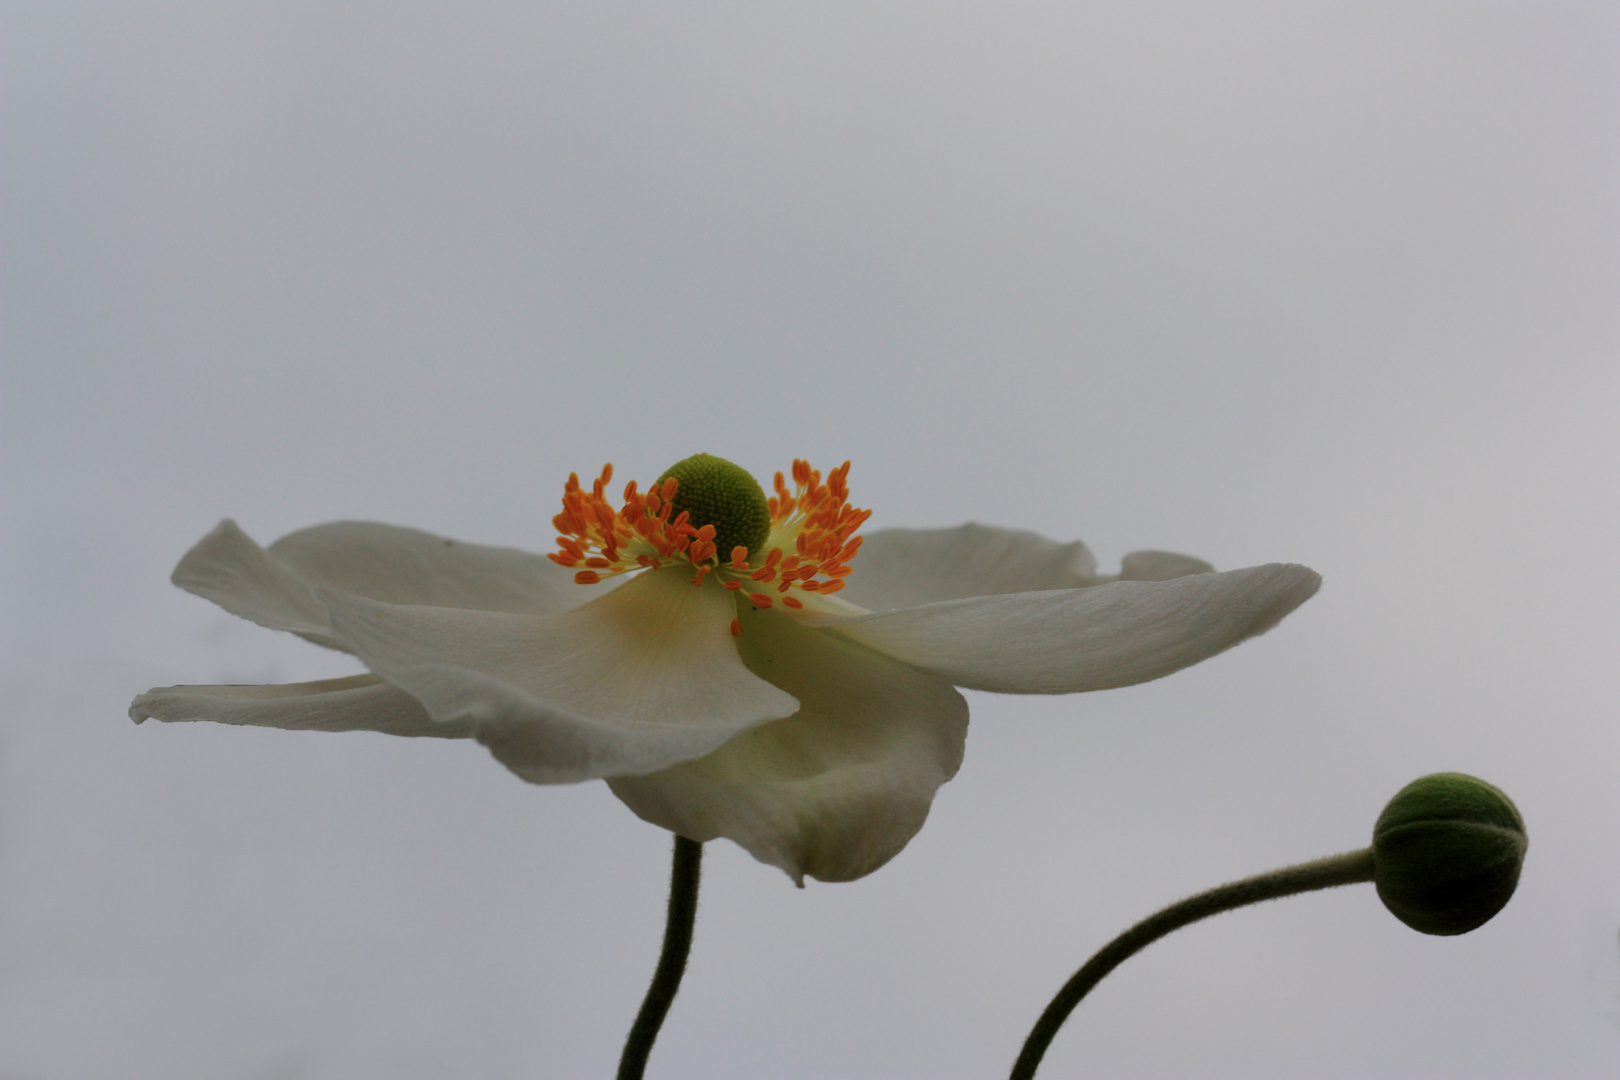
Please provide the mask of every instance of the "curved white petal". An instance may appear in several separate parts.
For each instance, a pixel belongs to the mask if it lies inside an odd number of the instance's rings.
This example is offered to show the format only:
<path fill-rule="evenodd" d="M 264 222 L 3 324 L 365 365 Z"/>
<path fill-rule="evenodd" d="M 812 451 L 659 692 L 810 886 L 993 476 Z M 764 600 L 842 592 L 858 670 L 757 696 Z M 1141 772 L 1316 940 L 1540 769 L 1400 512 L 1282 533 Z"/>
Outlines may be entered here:
<path fill-rule="evenodd" d="M 1162 582 L 1122 581 L 1088 588 L 949 601 L 826 624 L 867 646 L 969 688 L 1015 693 L 1064 693 L 1120 687 L 1158 678 L 1202 660 L 1267 630 L 1317 591 L 1321 578 L 1306 566 L 1271 564 L 1221 573 L 1199 574 Z"/>
<path fill-rule="evenodd" d="M 647 571 L 582 608 L 552 616 L 385 604 L 323 588 L 316 594 L 330 614 L 333 630 L 375 673 L 417 698 L 436 721 L 469 723 L 495 756 L 526 781 L 553 783 L 650 772 L 709 753 L 742 730 L 794 713 L 797 700 L 750 673 L 740 660 L 729 627 L 735 611 L 731 595 L 712 580 L 695 589 L 683 570 Z"/>
<path fill-rule="evenodd" d="M 886 529 L 866 533 L 841 597 L 870 611 L 888 611 L 948 600 L 991 595 L 1074 588 L 1095 583 L 1096 560 L 1082 542 L 1060 544 L 1030 532 L 969 523 L 953 528 L 924 530 Z"/>
<path fill-rule="evenodd" d="M 268 553 L 242 531 L 233 520 L 225 519 L 191 548 L 180 561 L 170 578 L 176 586 L 213 602 L 229 612 L 269 628 L 290 631 L 335 648 L 345 647 L 331 637 L 325 609 L 314 600 L 311 583 Z"/>
<path fill-rule="evenodd" d="M 962 758 L 968 715 L 967 704 L 951 684 L 770 610 L 745 617 L 739 652 L 750 669 L 800 699 L 798 713 L 740 734 L 709 755 L 650 775 L 609 779 L 612 790 L 642 818 L 693 839 L 731 838 L 761 861 L 780 867 L 801 884 L 805 874 L 827 881 L 849 881 L 874 871 L 899 852 L 923 825 L 936 789 L 955 774 Z"/>
<path fill-rule="evenodd" d="M 367 522 L 335 522 L 294 532 L 263 549 L 227 518 L 189 550 L 171 575 L 175 585 L 214 602 L 226 610 L 270 628 L 290 631 L 330 647 L 351 651 L 331 630 L 324 608 L 314 600 L 313 589 L 326 586 L 387 603 L 428 605 L 518 613 L 557 613 L 585 602 L 593 595 L 572 582 L 571 574 L 542 556 L 513 549 L 468 544 L 412 529 Z"/>
<path fill-rule="evenodd" d="M 370 674 L 285 685 L 187 685 L 157 688 L 135 698 L 128 713 L 137 724 L 149 718 L 168 722 L 205 720 L 231 724 L 333 732 L 366 730 L 396 735 L 462 738 L 474 734 L 466 723 L 442 723 L 432 720 L 416 699 Z"/>
<path fill-rule="evenodd" d="M 1162 581 L 1190 575 L 1215 572 L 1215 567 L 1204 560 L 1182 554 L 1153 550 L 1130 552 L 1123 559 L 1118 580 Z"/>
<path fill-rule="evenodd" d="M 543 555 L 511 548 L 470 544 L 414 529 L 371 522 L 341 521 L 323 524 L 290 533 L 271 544 L 267 552 L 312 586 L 332 588 L 382 602 L 530 614 L 560 613 L 583 604 L 599 594 L 573 583 L 573 571 L 558 566 Z"/>

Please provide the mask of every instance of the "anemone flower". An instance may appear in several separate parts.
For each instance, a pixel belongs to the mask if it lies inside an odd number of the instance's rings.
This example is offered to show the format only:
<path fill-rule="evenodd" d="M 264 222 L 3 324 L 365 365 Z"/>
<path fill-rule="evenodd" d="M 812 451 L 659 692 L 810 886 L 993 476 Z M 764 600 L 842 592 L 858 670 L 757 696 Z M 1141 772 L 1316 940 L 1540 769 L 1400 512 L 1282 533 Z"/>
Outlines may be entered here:
<path fill-rule="evenodd" d="M 957 687 L 1009 693 L 1067 693 L 1120 687 L 1165 676 L 1265 631 L 1317 591 L 1319 575 L 1301 565 L 1271 564 L 1221 573 L 1191 557 L 1149 551 L 1126 555 L 1118 576 L 1101 577 L 1086 546 L 978 524 L 935 530 L 888 529 L 857 535 L 870 512 L 849 505 L 846 464 L 826 476 L 796 460 L 791 491 L 779 472 L 770 498 L 743 469 L 707 454 L 682 460 L 643 494 L 632 481 L 617 506 L 607 496 L 611 465 L 588 490 L 570 476 L 556 523 L 559 549 L 548 556 L 457 541 L 387 524 L 337 521 L 294 532 L 263 549 L 227 519 L 181 558 L 173 582 L 239 616 L 357 656 L 370 673 L 291 685 L 166 687 L 136 697 L 131 718 L 475 739 L 520 778 L 539 785 L 602 779 L 638 816 L 695 842 L 725 836 L 802 884 L 805 874 L 828 882 L 858 879 L 892 859 L 922 826 L 936 791 L 961 765 L 969 709 Z"/>

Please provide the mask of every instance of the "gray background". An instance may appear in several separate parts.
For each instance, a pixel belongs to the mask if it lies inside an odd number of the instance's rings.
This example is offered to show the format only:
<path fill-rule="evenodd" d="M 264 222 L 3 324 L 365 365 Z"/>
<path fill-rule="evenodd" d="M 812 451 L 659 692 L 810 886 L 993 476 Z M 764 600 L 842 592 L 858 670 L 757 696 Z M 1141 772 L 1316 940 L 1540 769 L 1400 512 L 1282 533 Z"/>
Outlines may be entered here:
<path fill-rule="evenodd" d="M 801 891 L 727 842 L 712 844 L 693 966 L 652 1062 L 657 1077 L 979 1077 L 1003 1075 L 1044 1000 L 1095 946 L 1159 904 L 1229 878 L 1363 844 L 1384 800 L 1420 773 L 1460 768 L 1499 783 L 1520 802 L 1534 839 L 1520 894 L 1494 923 L 1463 939 L 1423 939 L 1385 913 L 1367 886 L 1245 911 L 1164 941 L 1111 978 L 1059 1036 L 1043 1076 L 1610 1077 L 1620 1073 L 1620 572 L 1616 568 L 1620 305 L 1620 13 L 1613 3 L 1222 5 L 5 5 L 4 36 L 3 713 L 0 717 L 0 1075 L 10 1080 L 608 1076 L 657 949 L 669 841 L 595 785 L 526 787 L 474 745 L 127 722 L 129 697 L 155 684 L 319 678 L 355 670 L 345 658 L 238 621 L 166 584 L 179 554 L 227 514 L 262 541 L 323 519 L 376 518 L 481 542 L 548 549 L 563 478 L 613 461 L 625 479 L 706 449 L 766 475 L 802 455 L 824 469 L 853 458 L 852 490 L 878 526 L 986 521 L 1089 542 L 1107 567 L 1136 547 L 1186 550 L 1225 568 L 1292 559 L 1324 573 L 1323 592 L 1269 636 L 1161 683 L 1077 698 L 975 695 L 966 764 L 909 850 L 868 880 Z"/>

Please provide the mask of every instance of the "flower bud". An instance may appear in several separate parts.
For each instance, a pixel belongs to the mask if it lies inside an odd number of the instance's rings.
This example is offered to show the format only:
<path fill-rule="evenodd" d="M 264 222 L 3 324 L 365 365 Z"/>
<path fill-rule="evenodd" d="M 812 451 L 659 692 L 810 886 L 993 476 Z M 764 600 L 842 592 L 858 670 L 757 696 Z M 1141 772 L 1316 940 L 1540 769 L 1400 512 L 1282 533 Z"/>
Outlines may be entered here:
<path fill-rule="evenodd" d="M 1373 844 L 1375 888 L 1386 907 L 1404 923 L 1420 932 L 1436 935 L 1460 935 L 1481 926 L 1505 906 L 1516 887 L 1528 842 L 1522 817 L 1506 794 L 1488 783 L 1460 773 L 1440 773 L 1421 778 L 1406 786 L 1390 801 L 1375 823 Z"/>
<path fill-rule="evenodd" d="M 720 560 L 729 560 L 734 547 L 743 546 L 755 557 L 760 556 L 771 529 L 771 517 L 766 497 L 759 483 L 746 471 L 729 461 L 702 452 L 679 461 L 659 477 L 658 484 L 672 476 L 679 482 L 672 501 L 675 515 L 685 510 L 693 527 L 713 525 L 716 531 L 714 542 Z"/>

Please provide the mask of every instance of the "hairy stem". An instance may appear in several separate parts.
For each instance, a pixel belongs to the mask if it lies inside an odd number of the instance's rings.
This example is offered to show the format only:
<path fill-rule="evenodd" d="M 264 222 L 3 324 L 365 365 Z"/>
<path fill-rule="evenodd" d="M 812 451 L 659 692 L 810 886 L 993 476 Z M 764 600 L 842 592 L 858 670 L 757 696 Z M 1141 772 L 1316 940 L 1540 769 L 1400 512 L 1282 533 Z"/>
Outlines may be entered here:
<path fill-rule="evenodd" d="M 691 946 L 701 871 L 702 844 L 677 835 L 674 840 L 673 860 L 666 927 L 662 950 L 651 984 L 627 1038 L 617 1073 L 617 1080 L 641 1080 L 649 1054 L 682 980 Z"/>
<path fill-rule="evenodd" d="M 1210 916 L 1258 902 L 1309 891 L 1373 880 L 1373 854 L 1370 848 L 1283 868 L 1214 888 L 1178 902 L 1141 921 L 1098 951 L 1063 987 L 1036 1022 L 1012 1070 L 1010 1080 L 1031 1080 L 1052 1039 L 1077 1005 L 1096 984 L 1127 958 L 1168 933 Z"/>

